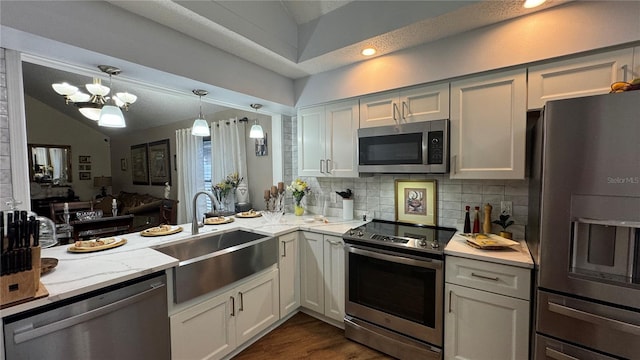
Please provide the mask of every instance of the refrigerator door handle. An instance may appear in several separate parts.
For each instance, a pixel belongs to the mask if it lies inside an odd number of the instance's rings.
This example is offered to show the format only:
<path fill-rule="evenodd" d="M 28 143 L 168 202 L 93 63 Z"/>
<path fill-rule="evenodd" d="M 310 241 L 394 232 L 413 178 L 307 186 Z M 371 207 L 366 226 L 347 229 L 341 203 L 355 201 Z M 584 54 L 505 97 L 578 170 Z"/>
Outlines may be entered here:
<path fill-rule="evenodd" d="M 546 347 L 545 350 L 545 354 L 548 358 L 558 360 L 579 360 L 578 358 L 571 356 L 559 351 Z"/>
<path fill-rule="evenodd" d="M 640 228 L 640 222 L 636 221 L 626 221 L 608 220 L 604 220 L 585 218 L 578 218 L 577 221 L 581 223 L 599 225 L 618 227 L 623 227 Z"/>
<path fill-rule="evenodd" d="M 550 301 L 549 300 L 548 305 L 549 311 L 594 324 L 607 327 L 611 329 L 631 334 L 636 336 L 640 336 L 640 326 L 617 320 L 608 318 L 581 310 L 566 306 Z"/>

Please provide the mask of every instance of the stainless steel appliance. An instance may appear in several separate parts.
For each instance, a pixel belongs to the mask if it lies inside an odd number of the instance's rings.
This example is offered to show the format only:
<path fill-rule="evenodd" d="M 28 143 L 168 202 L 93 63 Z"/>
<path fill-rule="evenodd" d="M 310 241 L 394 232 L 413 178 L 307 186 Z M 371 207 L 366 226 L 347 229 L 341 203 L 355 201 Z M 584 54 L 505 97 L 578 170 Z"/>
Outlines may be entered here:
<path fill-rule="evenodd" d="M 346 337 L 401 359 L 441 359 L 443 340 L 443 280 L 444 262 L 443 249 L 454 234 L 456 229 L 374 220 L 369 223 L 345 233 L 343 237 L 346 247 L 346 276 L 345 333 Z"/>
<path fill-rule="evenodd" d="M 535 359 L 553 359 L 586 358 L 591 359 L 622 358 L 640 358 L 640 91 L 548 102 L 534 134 L 534 153 L 530 191 L 529 225 L 527 239 L 530 243 L 537 266 L 537 285 Z"/>
<path fill-rule="evenodd" d="M 167 302 L 166 275 L 162 273 L 148 276 L 141 279 L 108 288 L 20 314 L 4 318 L 5 359 L 142 359 L 170 359 L 170 338 Z"/>
<path fill-rule="evenodd" d="M 449 169 L 449 119 L 386 126 L 358 129 L 358 140 L 359 172 L 364 173 L 447 173 Z"/>

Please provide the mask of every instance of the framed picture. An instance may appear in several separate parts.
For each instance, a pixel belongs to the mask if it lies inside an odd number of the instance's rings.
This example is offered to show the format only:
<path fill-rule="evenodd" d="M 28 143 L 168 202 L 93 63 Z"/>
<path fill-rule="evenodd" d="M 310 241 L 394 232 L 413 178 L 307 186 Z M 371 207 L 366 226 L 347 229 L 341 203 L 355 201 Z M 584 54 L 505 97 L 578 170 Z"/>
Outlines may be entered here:
<path fill-rule="evenodd" d="M 91 163 L 91 156 L 85 156 L 81 155 L 80 154 L 78 163 Z"/>
<path fill-rule="evenodd" d="M 91 180 L 91 172 L 81 172 L 83 171 L 79 172 L 79 179 L 82 180 Z"/>
<path fill-rule="evenodd" d="M 267 133 L 265 132 L 263 138 L 259 139 L 255 139 L 255 152 L 256 156 L 267 156 L 268 154 L 267 139 Z"/>
<path fill-rule="evenodd" d="M 169 139 L 159 140 L 148 144 L 149 158 L 149 176 L 152 185 L 163 185 L 168 182 L 171 183 L 170 151 L 170 144 Z"/>
<path fill-rule="evenodd" d="M 149 185 L 149 177 L 147 157 L 147 144 L 141 144 L 132 146 L 131 147 L 131 156 L 132 174 L 132 178 L 133 184 L 144 185 Z"/>
<path fill-rule="evenodd" d="M 127 163 L 126 158 L 121 158 L 121 171 L 126 171 L 127 169 Z"/>
<path fill-rule="evenodd" d="M 395 180 L 395 208 L 396 220 L 404 222 L 428 225 L 436 225 L 437 217 L 436 180 Z"/>

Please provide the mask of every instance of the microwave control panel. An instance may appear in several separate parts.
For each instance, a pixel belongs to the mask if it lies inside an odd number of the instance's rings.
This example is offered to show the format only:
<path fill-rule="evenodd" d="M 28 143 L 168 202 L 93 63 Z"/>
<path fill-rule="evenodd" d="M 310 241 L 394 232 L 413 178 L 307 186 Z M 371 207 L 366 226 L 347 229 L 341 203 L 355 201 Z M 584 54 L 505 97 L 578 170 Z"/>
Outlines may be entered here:
<path fill-rule="evenodd" d="M 444 131 L 428 131 L 428 159 L 428 164 L 443 164 L 444 160 L 443 156 L 444 152 Z"/>

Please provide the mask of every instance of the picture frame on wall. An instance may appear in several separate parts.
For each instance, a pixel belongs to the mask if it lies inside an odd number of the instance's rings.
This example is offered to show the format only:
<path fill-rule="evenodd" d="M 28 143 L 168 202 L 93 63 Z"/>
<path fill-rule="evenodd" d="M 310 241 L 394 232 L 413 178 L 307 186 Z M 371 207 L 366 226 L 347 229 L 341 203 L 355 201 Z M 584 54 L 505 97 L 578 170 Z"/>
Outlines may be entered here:
<path fill-rule="evenodd" d="M 149 174 L 150 181 L 152 185 L 165 185 L 165 183 L 171 183 L 170 144 L 169 139 L 159 140 L 148 144 Z"/>
<path fill-rule="evenodd" d="M 133 184 L 140 185 L 147 185 L 149 184 L 148 157 L 148 153 L 147 144 L 131 145 L 131 158 L 132 176 L 132 180 Z"/>
<path fill-rule="evenodd" d="M 395 209 L 396 221 L 427 225 L 436 225 L 437 221 L 437 201 L 436 180 L 395 180 Z"/>
<path fill-rule="evenodd" d="M 121 171 L 126 171 L 127 169 L 127 162 L 126 158 L 121 158 Z"/>
<path fill-rule="evenodd" d="M 82 180 L 91 180 L 91 172 L 85 172 L 81 171 L 80 173 L 79 171 L 79 179 Z"/>
<path fill-rule="evenodd" d="M 84 155 L 80 155 L 78 158 L 78 162 L 81 163 L 91 163 L 91 156 Z"/>

